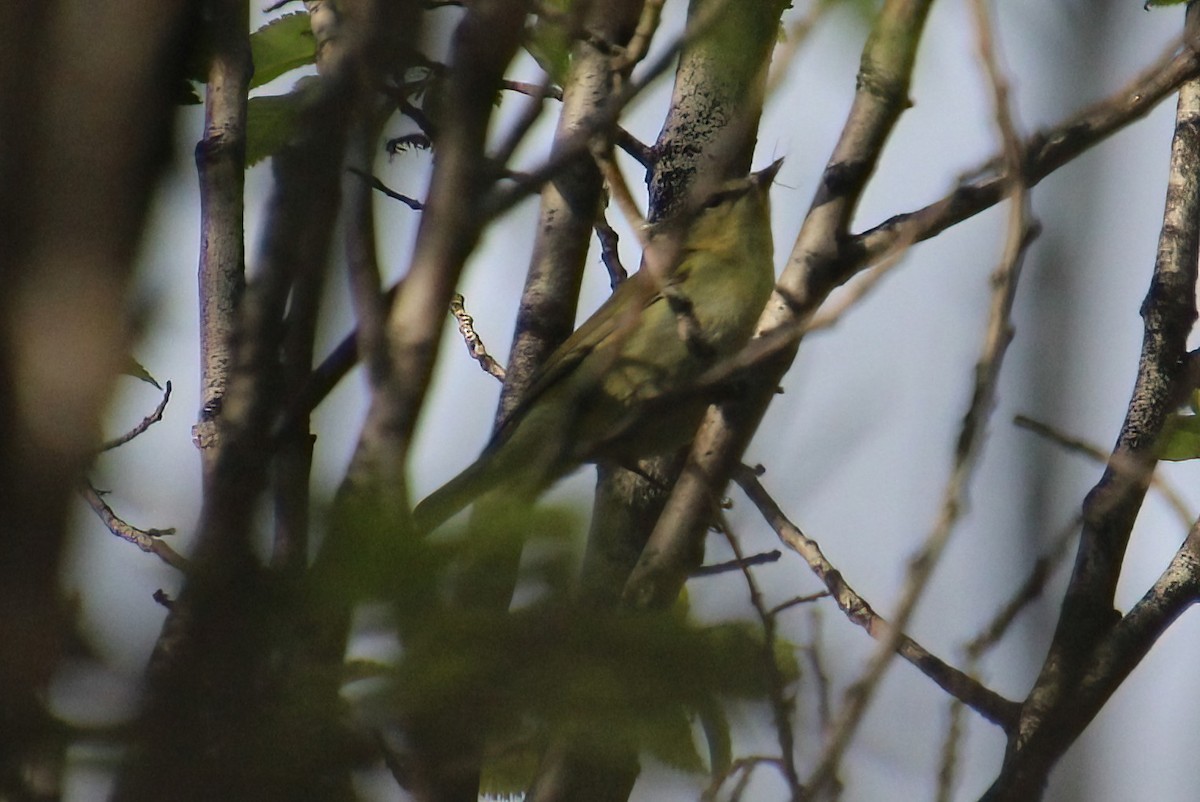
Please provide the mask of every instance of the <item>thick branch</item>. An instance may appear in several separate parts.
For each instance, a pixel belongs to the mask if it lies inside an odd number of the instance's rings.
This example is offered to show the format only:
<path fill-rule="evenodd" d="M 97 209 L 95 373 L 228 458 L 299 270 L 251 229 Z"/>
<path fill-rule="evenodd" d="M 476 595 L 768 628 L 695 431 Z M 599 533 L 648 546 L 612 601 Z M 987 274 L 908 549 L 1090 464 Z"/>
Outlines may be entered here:
<path fill-rule="evenodd" d="M 232 338 L 236 310 L 245 286 L 244 231 L 244 185 L 248 87 L 253 69 L 248 32 L 248 2 L 244 0 L 221 0 L 213 5 L 210 29 L 212 55 L 206 88 L 205 134 L 196 147 L 195 156 L 200 186 L 201 222 L 201 251 L 198 277 L 200 310 L 201 410 L 193 435 L 201 454 L 205 480 L 210 482 L 219 447 L 219 418 L 232 361 Z"/>

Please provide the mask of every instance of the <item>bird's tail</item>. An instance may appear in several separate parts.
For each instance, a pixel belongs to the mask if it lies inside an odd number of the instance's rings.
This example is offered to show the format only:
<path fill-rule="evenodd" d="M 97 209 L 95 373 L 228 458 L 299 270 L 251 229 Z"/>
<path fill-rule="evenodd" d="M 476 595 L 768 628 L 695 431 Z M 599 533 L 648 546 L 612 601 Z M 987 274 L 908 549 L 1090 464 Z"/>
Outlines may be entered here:
<path fill-rule="evenodd" d="M 481 458 L 432 493 L 416 505 L 413 512 L 414 523 L 418 533 L 428 533 L 440 526 L 498 483 L 499 477 L 494 470 L 489 470 L 489 460 Z"/>

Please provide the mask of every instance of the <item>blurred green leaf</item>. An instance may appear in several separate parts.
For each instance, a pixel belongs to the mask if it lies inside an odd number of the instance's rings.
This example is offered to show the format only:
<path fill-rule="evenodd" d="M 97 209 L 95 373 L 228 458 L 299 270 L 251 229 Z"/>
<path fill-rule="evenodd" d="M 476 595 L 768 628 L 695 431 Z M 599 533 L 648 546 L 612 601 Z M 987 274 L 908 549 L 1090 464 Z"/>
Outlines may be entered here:
<path fill-rule="evenodd" d="M 272 95 L 253 97 L 248 100 L 246 167 L 250 167 L 275 153 L 287 143 L 294 133 L 298 116 L 307 98 L 306 88 L 310 82 L 302 78 L 290 93 L 282 95 Z"/>
<path fill-rule="evenodd" d="M 1169 416 L 1158 444 L 1157 455 L 1159 459 L 1171 461 L 1184 461 L 1200 458 L 1200 415 L 1189 414 L 1183 415 L 1176 414 Z"/>
<path fill-rule="evenodd" d="M 724 718 L 713 712 L 719 698 L 766 698 L 765 672 L 761 670 L 762 641 L 754 626 L 734 623 L 704 628 L 667 613 L 641 614 L 575 609 L 561 599 L 513 612 L 455 609 L 432 611 L 403 640 L 404 657 L 398 666 L 388 702 L 401 717 L 429 721 L 471 721 L 492 734 L 527 733 L 532 720 L 541 731 L 562 735 L 598 761 L 619 760 L 631 748 L 645 750 L 672 766 L 689 771 L 703 771 L 704 763 L 697 752 L 691 721 L 701 712 L 708 728 L 716 726 L 716 746 L 709 749 L 720 763 L 728 762 L 728 744 L 722 745 Z"/>
<path fill-rule="evenodd" d="M 254 67 L 254 74 L 250 83 L 251 89 L 261 86 L 287 72 L 315 61 L 315 40 L 312 34 L 308 14 L 304 12 L 296 12 L 279 17 L 269 22 L 250 35 L 250 42 Z"/>
<path fill-rule="evenodd" d="M 567 24 L 570 17 L 570 0 L 548 0 L 541 4 L 542 12 L 535 16 L 532 23 L 526 28 L 526 39 L 524 47 L 553 82 L 561 84 L 565 81 L 569 69 L 572 40 Z"/>
<path fill-rule="evenodd" d="M 122 372 L 126 375 L 131 376 L 149 384 L 160 390 L 164 390 L 161 384 L 149 373 L 147 369 L 136 360 L 129 356 Z"/>

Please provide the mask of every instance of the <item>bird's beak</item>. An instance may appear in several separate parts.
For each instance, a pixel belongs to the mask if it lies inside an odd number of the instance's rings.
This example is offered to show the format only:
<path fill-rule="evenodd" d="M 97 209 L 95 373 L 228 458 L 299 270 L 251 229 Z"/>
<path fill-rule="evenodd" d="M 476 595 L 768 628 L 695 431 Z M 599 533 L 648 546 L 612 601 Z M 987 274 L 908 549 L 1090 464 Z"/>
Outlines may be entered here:
<path fill-rule="evenodd" d="M 780 158 L 764 169 L 752 175 L 755 184 L 760 187 L 769 187 L 773 182 L 783 163 L 784 159 Z"/>

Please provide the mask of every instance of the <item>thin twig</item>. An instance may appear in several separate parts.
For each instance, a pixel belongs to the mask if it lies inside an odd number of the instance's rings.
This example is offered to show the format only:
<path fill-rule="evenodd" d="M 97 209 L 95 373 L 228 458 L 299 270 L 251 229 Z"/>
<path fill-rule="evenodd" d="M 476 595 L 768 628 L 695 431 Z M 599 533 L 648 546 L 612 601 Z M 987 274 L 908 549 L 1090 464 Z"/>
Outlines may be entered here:
<path fill-rule="evenodd" d="M 619 236 L 615 230 L 608 222 L 603 211 L 598 211 L 594 225 L 594 229 L 600 244 L 601 252 L 601 259 L 608 273 L 611 289 L 615 291 L 616 287 L 628 277 L 628 273 L 621 262 L 618 248 Z"/>
<path fill-rule="evenodd" d="M 554 97 L 555 88 L 550 77 L 546 76 L 541 83 L 527 93 L 528 99 L 515 122 L 502 139 L 495 151 L 489 158 L 494 167 L 504 168 L 508 163 L 542 113 L 544 101 L 549 97 Z M 561 100 L 563 90 L 557 89 L 557 99 Z"/>
<path fill-rule="evenodd" d="M 654 166 L 655 160 L 654 149 L 641 141 L 623 127 L 617 127 L 614 133 L 613 144 L 623 150 L 643 167 L 649 170 Z"/>
<path fill-rule="evenodd" d="M 188 560 L 177 552 L 161 539 L 162 536 L 175 534 L 175 528 L 161 529 L 141 529 L 132 525 L 121 519 L 103 499 L 100 492 L 88 481 L 83 481 L 78 488 L 79 494 L 88 504 L 112 534 L 135 545 L 144 552 L 155 554 L 166 563 L 185 573 L 189 567 Z"/>
<path fill-rule="evenodd" d="M 891 271 L 903 261 L 903 257 L 913 243 L 902 246 L 898 245 L 880 264 L 861 274 L 840 293 L 823 304 L 807 323 L 800 328 L 800 332 L 804 334 L 833 328 L 840 320 L 845 313 L 865 299 L 869 294 Z"/>
<path fill-rule="evenodd" d="M 1068 547 L 1075 538 L 1081 521 L 1081 516 L 1077 515 L 1062 528 L 1048 551 L 1036 560 L 1026 578 L 992 619 L 964 648 L 968 660 L 977 661 L 1001 640 L 1021 610 L 1041 595 L 1050 576 L 1061 563 L 1068 552 Z"/>
<path fill-rule="evenodd" d="M 153 412 L 144 418 L 140 423 L 124 434 L 103 444 L 100 449 L 101 452 L 112 450 L 132 440 L 143 433 L 152 425 L 160 421 L 171 396 L 172 388 L 172 383 L 168 379 L 165 383 L 163 390 L 163 397 Z"/>
<path fill-rule="evenodd" d="M 562 88 L 545 82 L 539 84 L 505 79 L 502 83 L 503 89 L 539 99 L 548 98 L 560 101 L 564 98 Z"/>
<path fill-rule="evenodd" d="M 743 574 L 752 604 L 759 618 L 763 631 L 762 663 L 767 677 L 769 696 L 777 739 L 781 753 L 780 767 L 782 775 L 795 798 L 801 791 L 800 782 L 795 760 L 795 735 L 791 721 L 791 701 L 787 692 L 786 683 L 775 657 L 777 641 L 775 617 L 768 608 L 752 572 L 748 558 L 743 554 L 739 540 L 726 521 L 722 521 L 721 530 L 735 555 L 737 563 Z"/>
<path fill-rule="evenodd" d="M 1114 471 L 1123 472 L 1132 477 L 1146 478 L 1144 471 L 1135 461 L 1126 459 L 1120 454 L 1109 454 L 1095 444 L 1067 434 L 1050 425 L 1024 415 L 1016 415 L 1013 422 L 1017 426 L 1047 439 L 1075 453 L 1079 453 L 1103 464 L 1110 463 Z M 1183 498 L 1170 482 L 1156 472 L 1149 476 L 1149 485 L 1159 492 L 1172 508 L 1185 527 L 1189 528 L 1196 517 L 1191 511 Z"/>
<path fill-rule="evenodd" d="M 648 247 L 649 236 L 646 220 L 633 198 L 627 182 L 612 157 L 611 149 L 593 147 L 592 154 L 603 176 L 611 196 L 638 240 L 640 246 L 644 249 Z"/>
<path fill-rule="evenodd" d="M 824 598 L 828 598 L 830 594 L 828 590 L 824 590 L 810 594 L 794 597 L 784 602 L 779 603 L 769 611 L 773 616 L 797 606 L 806 605 Z"/>
<path fill-rule="evenodd" d="M 351 167 L 346 167 L 347 171 L 358 176 L 368 183 L 375 189 L 390 197 L 403 203 L 413 210 L 420 211 L 424 209 L 424 204 L 420 201 L 395 191 L 391 189 L 387 186 L 378 178 L 357 168 Z"/>
<path fill-rule="evenodd" d="M 691 572 L 690 577 L 711 576 L 744 569 L 751 566 L 774 563 L 778 561 L 782 554 L 779 550 L 773 550 L 768 552 L 751 555 L 747 557 L 718 563 L 699 566 Z"/>
<path fill-rule="evenodd" d="M 815 684 L 815 695 L 817 699 L 818 722 L 822 733 L 827 733 L 832 723 L 831 684 L 821 656 L 822 632 L 822 615 L 819 607 L 810 607 L 809 621 L 811 634 L 805 651 L 808 655 L 810 667 Z"/>
<path fill-rule="evenodd" d="M 758 766 L 765 765 L 779 767 L 781 762 L 777 757 L 758 755 L 752 755 L 733 760 L 726 771 L 713 777 L 708 788 L 704 792 L 701 797 L 704 802 L 711 802 L 716 799 L 721 787 L 736 775 L 741 775 L 738 783 L 731 794 L 730 801 L 739 799 L 751 774 Z"/>
<path fill-rule="evenodd" d="M 744 467 L 734 472 L 734 478 L 783 542 L 803 557 L 819 580 L 825 585 L 834 601 L 850 620 L 861 627 L 876 640 L 883 640 L 893 632 L 893 626 L 875 612 L 871 605 L 848 584 L 840 572 L 826 559 L 817 543 L 808 537 L 787 518 L 750 469 Z M 972 678 L 933 655 L 911 638 L 900 634 L 895 647 L 896 652 L 953 696 L 962 700 L 987 720 L 1007 730 L 1015 724 L 1020 705 L 1000 696 Z"/>
<path fill-rule="evenodd" d="M 1009 110 L 1008 87 L 998 65 L 985 6 L 975 4 L 980 58 L 992 91 L 995 120 L 1003 146 L 1005 173 L 1017 177 L 1011 184 L 1012 202 L 1003 257 L 991 277 L 993 290 L 990 313 L 981 353 L 975 367 L 975 382 L 971 401 L 962 421 L 950 474 L 945 486 L 937 521 L 916 555 L 910 560 L 901 597 L 894 614 L 895 624 L 880 644 L 860 679 L 852 685 L 808 785 L 819 790 L 832 777 L 890 663 L 919 599 L 924 595 L 933 572 L 967 502 L 967 492 L 994 400 L 1001 366 L 1012 336 L 1011 313 L 1024 254 L 1036 230 L 1029 217 L 1027 188 L 1020 178 L 1024 152 Z"/>
<path fill-rule="evenodd" d="M 488 353 L 480 335 L 475 331 L 473 318 L 466 312 L 463 295 L 455 293 L 452 297 L 449 310 L 458 323 L 458 328 L 470 355 L 486 373 L 501 381 L 505 380 L 505 369 Z"/>
<path fill-rule="evenodd" d="M 648 54 L 651 41 L 659 25 L 664 0 L 646 0 L 642 7 L 642 12 L 639 18 L 637 26 L 623 54 L 614 60 L 614 70 L 619 73 L 627 74 Z"/>

